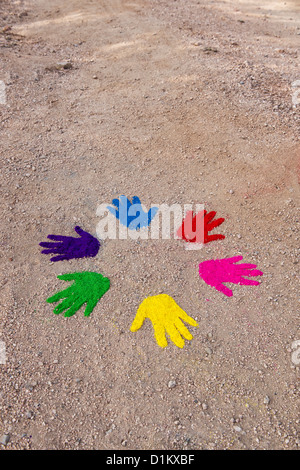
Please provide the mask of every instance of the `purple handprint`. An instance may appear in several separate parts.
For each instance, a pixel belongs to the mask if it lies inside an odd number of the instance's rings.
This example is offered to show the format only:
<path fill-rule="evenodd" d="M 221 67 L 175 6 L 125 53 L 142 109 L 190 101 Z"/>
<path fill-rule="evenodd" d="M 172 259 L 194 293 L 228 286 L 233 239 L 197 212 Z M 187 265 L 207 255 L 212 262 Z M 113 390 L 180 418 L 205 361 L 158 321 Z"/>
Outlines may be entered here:
<path fill-rule="evenodd" d="M 40 253 L 47 254 L 53 254 L 58 255 L 51 258 L 50 260 L 55 262 L 57 261 L 75 259 L 73 258 L 95 257 L 99 251 L 100 245 L 99 240 L 83 230 L 77 225 L 74 230 L 80 235 L 80 238 L 70 237 L 58 235 L 48 235 L 48 239 L 55 241 L 56 242 L 41 242 L 40 246 L 47 248 Z"/>
<path fill-rule="evenodd" d="M 215 288 L 227 296 L 233 296 L 233 292 L 227 287 L 222 284 L 227 283 L 232 283 L 242 285 L 259 285 L 260 283 L 254 280 L 245 279 L 244 276 L 250 277 L 263 275 L 262 271 L 255 269 L 257 265 L 246 263 L 238 265 L 234 264 L 244 258 L 241 256 L 234 256 L 236 257 L 212 260 L 205 261 L 199 264 L 199 275 L 207 284 Z"/>

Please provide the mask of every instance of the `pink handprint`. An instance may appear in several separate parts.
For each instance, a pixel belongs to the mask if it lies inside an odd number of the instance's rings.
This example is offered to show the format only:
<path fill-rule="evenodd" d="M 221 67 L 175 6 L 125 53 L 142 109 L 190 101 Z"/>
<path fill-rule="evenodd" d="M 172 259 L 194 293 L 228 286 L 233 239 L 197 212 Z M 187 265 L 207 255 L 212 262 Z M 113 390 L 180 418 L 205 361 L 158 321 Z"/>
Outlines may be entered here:
<path fill-rule="evenodd" d="M 234 256 L 236 257 L 212 260 L 205 261 L 199 264 L 199 275 L 207 284 L 215 288 L 227 296 L 233 296 L 233 292 L 227 287 L 222 284 L 227 283 L 232 283 L 242 285 L 259 285 L 260 283 L 254 280 L 245 279 L 244 276 L 251 277 L 264 275 L 263 272 L 257 269 L 255 264 L 244 263 L 239 265 L 235 264 L 244 258 L 241 256 Z"/>

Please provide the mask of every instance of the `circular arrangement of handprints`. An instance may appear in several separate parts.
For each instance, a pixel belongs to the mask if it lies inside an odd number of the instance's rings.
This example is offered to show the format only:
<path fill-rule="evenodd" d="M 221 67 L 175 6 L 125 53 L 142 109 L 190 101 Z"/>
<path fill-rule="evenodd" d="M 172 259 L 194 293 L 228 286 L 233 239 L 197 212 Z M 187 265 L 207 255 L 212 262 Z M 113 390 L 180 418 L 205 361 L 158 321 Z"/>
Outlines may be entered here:
<path fill-rule="evenodd" d="M 194 338 L 185 324 L 195 327 L 199 324 L 192 318 L 167 294 L 160 294 L 148 297 L 142 301 L 130 328 L 130 332 L 135 332 L 141 328 L 146 317 L 152 322 L 156 343 L 164 349 L 168 344 L 167 337 L 179 348 L 183 348 L 186 340 Z M 73 282 L 72 284 L 48 298 L 47 303 L 58 303 L 53 311 L 55 315 L 63 313 L 65 317 L 71 317 L 85 305 L 84 315 L 89 317 L 99 301 L 110 288 L 110 280 L 99 273 L 85 271 L 59 275 L 58 280 Z M 256 264 L 246 263 L 236 264 L 242 260 L 243 256 L 235 256 L 230 258 L 206 260 L 199 264 L 199 276 L 205 283 L 228 297 L 233 295 L 232 290 L 224 283 L 230 283 L 249 286 L 260 285 L 258 281 L 249 278 L 263 275 L 262 271 L 256 269 Z M 54 255 L 50 260 L 54 262 L 91 257 L 95 257 L 98 253 L 101 245 L 99 240 L 76 225 L 75 230 L 79 237 L 56 235 L 48 235 L 48 242 L 39 243 L 44 248 L 41 253 Z M 190 244 L 197 243 L 204 244 L 225 238 L 223 234 L 209 233 L 225 222 L 224 218 L 215 219 L 216 211 L 210 211 L 202 210 L 195 214 L 191 211 L 187 212 L 178 229 L 176 235 L 186 243 Z M 123 195 L 118 199 L 113 199 L 112 206 L 106 207 L 112 215 L 130 230 L 139 230 L 144 227 L 148 227 L 158 212 L 158 208 L 151 208 L 148 212 L 144 211 L 139 198 L 135 195 L 131 201 Z"/>

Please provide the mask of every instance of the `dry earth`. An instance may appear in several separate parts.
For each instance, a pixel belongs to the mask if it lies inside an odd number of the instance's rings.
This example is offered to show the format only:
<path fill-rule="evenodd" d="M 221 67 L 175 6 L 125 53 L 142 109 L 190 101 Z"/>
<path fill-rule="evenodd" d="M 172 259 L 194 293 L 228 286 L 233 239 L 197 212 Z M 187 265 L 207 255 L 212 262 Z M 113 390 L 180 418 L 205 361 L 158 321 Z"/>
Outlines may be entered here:
<path fill-rule="evenodd" d="M 7 363 L 0 366 L 0 427 L 1 449 L 294 449 L 299 447 L 299 367 L 292 359 L 292 342 L 300 340 L 298 304 L 299 282 L 299 106 L 291 101 L 298 90 L 291 84 L 299 79 L 300 2 L 267 0 L 146 0 L 67 0 L 0 1 L 0 78 L 6 85 L 6 104 L 1 104 L 1 279 L 0 339 L 6 343 Z M 120 195 L 139 196 L 144 204 L 201 203 L 226 219 L 221 228 L 227 239 L 205 245 L 200 251 L 186 251 L 179 240 L 118 241 L 105 240 L 96 258 L 51 263 L 48 257 L 40 254 L 39 244 L 50 233 L 72 235 L 75 224 L 96 235 L 98 205 Z M 194 337 L 182 350 L 170 342 L 165 350 L 156 345 L 151 324 L 148 320 L 136 334 L 128 331 L 138 308 L 144 297 L 167 292 L 192 317 L 198 319 L 199 329 L 189 327 Z M 81 311 L 71 318 L 55 316 L 45 299 L 63 287 L 57 274 L 85 270 L 100 272 L 111 279 L 111 287 L 88 319 Z M 264 272 L 259 287 L 233 286 L 234 297 L 228 298 L 205 284 L 198 276 L 198 265 L 202 260 L 240 255 Z M 72 68 L 57 65 L 65 60 Z"/>

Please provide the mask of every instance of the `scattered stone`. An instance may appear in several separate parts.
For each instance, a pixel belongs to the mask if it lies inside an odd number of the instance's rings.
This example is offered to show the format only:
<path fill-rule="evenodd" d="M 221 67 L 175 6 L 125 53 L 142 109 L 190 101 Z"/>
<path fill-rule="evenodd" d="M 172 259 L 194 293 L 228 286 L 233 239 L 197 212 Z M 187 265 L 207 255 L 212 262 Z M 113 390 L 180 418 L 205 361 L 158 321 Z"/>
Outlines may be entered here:
<path fill-rule="evenodd" d="M 63 62 L 59 62 L 51 66 L 47 67 L 46 68 L 47 71 L 55 71 L 64 70 L 68 70 L 73 68 L 73 64 L 69 61 L 61 61 Z"/>
<path fill-rule="evenodd" d="M 32 392 L 34 388 L 37 384 L 36 382 L 29 382 L 31 383 L 27 383 L 25 386 L 25 388 L 31 392 Z"/>
<path fill-rule="evenodd" d="M 269 404 L 270 402 L 270 398 L 267 396 L 265 396 L 263 401 L 265 405 L 266 404 Z"/>
<path fill-rule="evenodd" d="M 60 69 L 72 69 L 73 67 L 72 63 L 69 61 L 61 61 L 63 62 L 58 62 L 56 65 L 57 68 Z"/>
<path fill-rule="evenodd" d="M 203 51 L 207 54 L 212 53 L 210 52 L 217 53 L 218 51 L 219 50 L 213 47 L 204 47 Z"/>
<path fill-rule="evenodd" d="M 10 435 L 8 434 L 6 434 L 2 436 L 0 442 L 0 444 L 7 445 L 7 443 L 8 443 L 10 439 Z"/>
<path fill-rule="evenodd" d="M 123 440 L 121 444 L 122 444 L 123 447 L 126 447 L 127 445 L 127 440 Z"/>
<path fill-rule="evenodd" d="M 202 408 L 203 410 L 207 410 L 208 406 L 206 403 L 202 403 Z"/>
<path fill-rule="evenodd" d="M 12 27 L 8 25 L 7 25 L 2 28 L 1 33 L 2 33 L 4 34 L 9 32 L 10 30 L 11 32 Z"/>
<path fill-rule="evenodd" d="M 232 427 L 234 428 L 233 429 L 237 432 L 241 432 L 242 430 L 242 428 L 236 425 Z"/>
<path fill-rule="evenodd" d="M 173 388 L 177 385 L 176 382 L 176 381 L 171 380 L 170 382 L 169 380 L 168 387 L 168 388 L 172 389 Z"/>
<path fill-rule="evenodd" d="M 31 411 L 27 411 L 26 413 L 26 417 L 29 419 L 31 419 L 33 416 L 33 412 Z"/>

